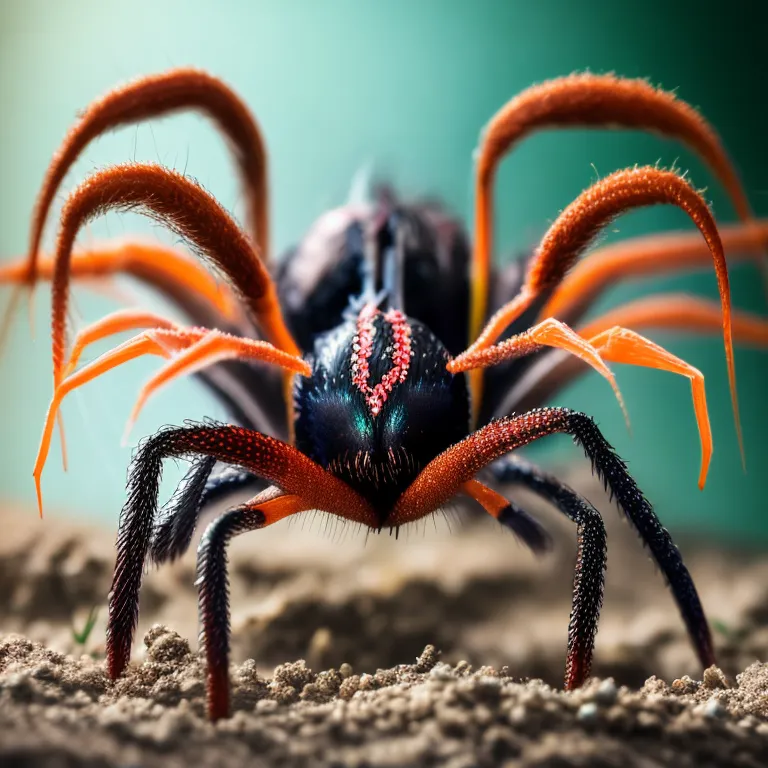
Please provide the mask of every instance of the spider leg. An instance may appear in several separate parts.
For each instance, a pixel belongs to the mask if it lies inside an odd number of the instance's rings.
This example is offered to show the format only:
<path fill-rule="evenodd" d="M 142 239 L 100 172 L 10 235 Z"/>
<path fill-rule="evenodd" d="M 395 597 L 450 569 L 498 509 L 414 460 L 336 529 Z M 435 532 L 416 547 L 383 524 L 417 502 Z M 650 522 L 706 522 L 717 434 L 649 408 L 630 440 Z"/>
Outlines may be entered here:
<path fill-rule="evenodd" d="M 182 332 L 182 327 L 173 321 L 155 313 L 144 310 L 125 309 L 118 310 L 83 328 L 77 335 L 74 340 L 68 361 L 64 367 L 61 378 L 66 378 L 71 372 L 75 371 L 80 358 L 87 347 L 110 336 L 130 330 L 145 329 L 157 329 Z"/>
<path fill-rule="evenodd" d="M 448 368 L 453 372 L 481 369 L 539 351 L 543 345 L 565 350 L 593 368 L 609 382 L 619 403 L 628 425 L 629 419 L 624 403 L 613 374 L 605 364 L 598 350 L 589 342 L 566 325 L 552 318 L 548 318 L 525 332 L 492 346 L 475 350 L 471 349 L 449 363 Z"/>
<path fill-rule="evenodd" d="M 199 611 L 201 622 L 200 640 L 205 650 L 207 665 L 207 704 L 209 719 L 215 721 L 230 715 L 230 685 L 229 674 L 230 628 L 229 591 L 226 550 L 230 540 L 234 537 L 243 533 L 263 528 L 291 515 L 304 511 L 308 508 L 299 496 L 283 495 L 277 488 L 269 488 L 248 502 L 225 513 L 212 522 L 206 529 L 198 549 L 197 572 L 197 583 L 199 590 Z"/>
<path fill-rule="evenodd" d="M 541 408 L 519 416 L 498 419 L 477 430 L 430 462 L 400 497 L 387 521 L 388 525 L 402 525 L 420 518 L 441 506 L 460 490 L 463 484 L 491 462 L 516 449 L 545 436 L 558 433 L 570 434 L 584 450 L 597 472 L 648 549 L 669 584 L 702 666 L 706 668 L 715 663 L 711 635 L 700 600 L 690 575 L 674 542 L 627 471 L 624 463 L 613 450 L 589 416 L 563 408 Z"/>
<path fill-rule="evenodd" d="M 165 356 L 169 355 L 167 346 L 160 345 L 157 341 L 144 332 L 111 350 L 77 371 L 64 378 L 56 388 L 47 412 L 33 474 L 36 485 L 39 513 L 42 518 L 42 497 L 40 479 L 46 462 L 56 421 L 62 426 L 59 416 L 59 411 L 62 401 L 67 394 L 119 365 L 146 354 Z M 162 331 L 180 339 L 180 335 L 170 331 Z"/>
<path fill-rule="evenodd" d="M 733 346 L 729 278 L 723 249 L 715 222 L 704 200 L 685 180 L 673 172 L 646 167 L 614 173 L 591 186 L 563 211 L 544 237 L 538 250 L 529 265 L 523 287 L 517 297 L 497 311 L 468 350 L 449 362 L 448 369 L 453 372 L 463 370 L 464 360 L 478 351 L 488 348 L 520 314 L 532 304 L 541 293 L 557 286 L 587 246 L 607 223 L 621 213 L 632 208 L 664 203 L 678 206 L 690 216 L 704 237 L 714 261 L 723 311 L 723 333 L 734 417 L 741 454 L 744 461 L 744 452 L 738 404 Z M 481 378 L 473 378 L 473 405 L 476 414 L 480 404 Z"/>
<path fill-rule="evenodd" d="M 699 269 L 710 263 L 711 255 L 708 246 L 697 233 L 679 232 L 633 238 L 597 249 L 575 265 L 563 279 L 539 314 L 539 318 L 556 317 L 572 325 L 576 324 L 606 289 L 623 280 L 683 270 Z M 720 237 L 729 261 L 746 260 L 761 262 L 768 243 L 768 221 L 761 220 L 749 224 L 729 225 L 719 227 Z"/>
<path fill-rule="evenodd" d="M 579 329 L 579 333 L 594 343 L 594 337 L 618 325 L 633 330 L 656 328 L 663 330 L 679 330 L 689 333 L 718 333 L 722 325 L 721 309 L 718 304 L 702 298 L 679 294 L 659 294 L 639 299 L 610 310 Z M 556 351 L 543 353 L 524 373 L 495 410 L 494 416 L 499 417 L 517 411 L 523 411 L 540 406 L 587 370 L 579 360 Z M 734 311 L 732 318 L 734 339 L 738 343 L 764 348 L 768 347 L 768 320 L 746 312 Z M 662 350 L 661 359 L 669 358 L 669 362 L 680 374 L 697 376 L 697 370 Z M 703 427 L 700 432 L 705 438 L 709 431 L 706 417 L 698 420 Z M 617 358 L 612 358 L 597 344 L 600 354 L 609 361 L 620 362 Z M 700 399 L 702 416 L 705 417 L 702 379 Z"/>
<path fill-rule="evenodd" d="M 704 377 L 700 371 L 655 343 L 631 330 L 619 326 L 615 326 L 589 339 L 590 343 L 596 348 L 605 359 L 614 362 L 647 367 L 674 373 L 690 378 L 693 404 L 702 450 L 701 466 L 698 483 L 700 490 L 704 488 L 713 449 L 712 434 L 707 405 Z"/>
<path fill-rule="evenodd" d="M 177 173 L 155 165 L 127 164 L 95 173 L 72 192 L 64 206 L 56 251 L 53 281 L 53 311 L 52 315 L 54 380 L 58 383 L 63 362 L 66 308 L 68 300 L 69 268 L 74 240 L 80 227 L 95 216 L 112 209 L 141 208 L 160 220 L 181 236 L 187 238 L 198 251 L 220 268 L 243 298 L 248 309 L 269 338 L 280 348 L 293 354 L 298 353 L 298 349 L 284 324 L 274 284 L 249 240 L 225 211 L 206 191 Z"/>
<path fill-rule="evenodd" d="M 319 509 L 373 528 L 379 527 L 377 515 L 367 502 L 342 481 L 330 474 L 291 445 L 254 431 L 231 425 L 209 426 L 194 425 L 181 428 L 167 428 L 141 443 L 135 454 L 129 473 L 126 503 L 121 513 L 117 541 L 117 558 L 109 601 L 109 616 L 107 634 L 107 669 L 113 679 L 120 675 L 128 661 L 138 613 L 139 588 L 156 520 L 158 494 L 163 461 L 168 458 L 209 456 L 223 462 L 241 467 L 283 490 L 286 494 L 301 497 L 308 508 Z"/>
<path fill-rule="evenodd" d="M 228 286 L 219 283 L 212 274 L 196 261 L 180 251 L 157 244 L 128 242 L 72 252 L 70 274 L 73 280 L 101 279 L 105 280 L 122 273 L 143 281 L 168 297 L 186 313 L 195 324 L 214 326 L 232 326 L 242 322 L 238 300 Z M 0 267 L 0 284 L 22 284 L 27 278 L 27 262 L 17 261 Z M 54 274 L 54 260 L 47 258 L 38 262 L 35 280 L 51 280 Z"/>
<path fill-rule="evenodd" d="M 209 477 L 216 463 L 216 458 L 205 456 L 194 461 L 168 504 L 163 507 L 154 526 L 148 552 L 149 559 L 156 565 L 174 561 L 185 553 L 190 545 L 203 503 L 203 497 Z"/>
<path fill-rule="evenodd" d="M 204 457 L 195 461 L 169 504 L 164 507 L 154 529 L 149 552 L 150 559 L 157 565 L 176 560 L 188 550 L 196 526 L 201 514 L 208 505 L 237 490 L 262 486 L 262 482 L 251 473 L 236 467 L 226 466 L 212 476 L 216 460 L 210 457 Z"/>
<path fill-rule="evenodd" d="M 271 363 L 291 372 L 307 376 L 311 373 L 311 366 L 302 359 L 278 350 L 267 342 L 236 337 L 219 331 L 212 330 L 177 355 L 164 367 L 158 371 L 142 389 L 131 413 L 126 429 L 127 436 L 145 403 L 152 394 L 178 377 L 188 375 L 222 360 L 231 359 L 266 362 Z"/>
<path fill-rule="evenodd" d="M 565 679 L 565 688 L 569 690 L 581 687 L 589 676 L 595 640 L 603 598 L 604 576 L 606 564 L 606 531 L 601 515 L 590 503 L 554 477 L 515 456 L 508 456 L 490 466 L 498 482 L 521 485 L 548 501 L 577 525 L 577 552 L 573 588 L 573 600 L 568 633 L 568 646 Z"/>
<path fill-rule="evenodd" d="M 470 480 L 463 484 L 461 491 L 480 504 L 486 512 L 496 519 L 501 524 L 510 530 L 535 554 L 540 555 L 552 549 L 552 540 L 544 527 L 532 516 L 513 502 L 476 480 Z"/>
<path fill-rule="evenodd" d="M 751 221 L 753 217 L 746 195 L 730 160 L 715 131 L 697 111 L 671 93 L 655 88 L 645 81 L 584 73 L 556 79 L 528 88 L 512 99 L 496 113 L 482 134 L 476 167 L 475 198 L 475 246 L 473 254 L 470 323 L 470 342 L 476 338 L 485 317 L 487 303 L 493 232 L 493 185 L 496 171 L 502 159 L 516 143 L 541 128 L 598 127 L 641 129 L 678 139 L 698 153 L 724 185 L 741 221 Z"/>
<path fill-rule="evenodd" d="M 42 516 L 42 502 L 40 480 L 47 457 L 55 421 L 63 398 L 73 390 L 80 387 L 112 369 L 124 363 L 146 354 L 168 357 L 204 339 L 208 334 L 217 332 L 206 329 L 194 328 L 174 330 L 153 329 L 145 331 L 106 353 L 81 369 L 71 374 L 57 386 L 46 416 L 41 442 L 33 473 L 36 483 L 39 509 Z M 307 373 L 305 362 L 279 350 L 264 342 L 235 339 L 244 344 L 240 348 L 249 359 L 272 363 L 284 369 L 294 369 Z"/>
<path fill-rule="evenodd" d="M 245 104 L 225 83 L 203 71 L 189 68 L 178 68 L 163 73 L 146 76 L 111 90 L 101 98 L 92 102 L 69 131 L 47 170 L 36 203 L 31 225 L 30 244 L 27 260 L 28 280 L 31 285 L 35 281 L 38 254 L 46 220 L 56 194 L 68 171 L 86 147 L 101 134 L 119 127 L 189 109 L 199 110 L 209 115 L 231 142 L 247 192 L 249 221 L 255 233 L 257 246 L 265 259 L 269 251 L 267 161 L 265 145 L 258 125 Z"/>
<path fill-rule="evenodd" d="M 245 307 L 268 339 L 280 349 L 292 355 L 301 354 L 285 324 L 274 283 L 250 241 L 216 200 L 196 184 L 179 174 L 155 165 L 129 164 L 112 168 L 93 174 L 70 195 L 63 209 L 56 251 L 52 291 L 53 297 L 52 320 L 52 351 L 55 385 L 59 385 L 64 358 L 65 323 L 69 286 L 69 269 L 75 237 L 82 226 L 95 216 L 113 209 L 143 209 L 179 235 L 188 239 L 197 251 L 220 269 L 243 300 Z M 282 391 L 287 394 L 292 382 L 292 374 L 285 373 Z M 292 398 L 285 397 L 286 411 L 292 411 Z"/>

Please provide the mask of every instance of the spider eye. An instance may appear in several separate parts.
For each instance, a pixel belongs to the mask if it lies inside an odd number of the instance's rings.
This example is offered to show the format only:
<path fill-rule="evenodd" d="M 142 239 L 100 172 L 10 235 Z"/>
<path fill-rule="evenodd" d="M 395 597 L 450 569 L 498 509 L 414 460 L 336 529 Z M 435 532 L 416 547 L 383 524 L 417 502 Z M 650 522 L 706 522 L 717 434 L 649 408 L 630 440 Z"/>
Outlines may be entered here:
<path fill-rule="evenodd" d="M 385 434 L 396 435 L 402 435 L 407 426 L 407 412 L 404 404 L 398 403 L 392 407 L 386 412 L 384 428 Z"/>
<path fill-rule="evenodd" d="M 357 409 L 353 415 L 353 422 L 361 441 L 371 441 L 373 438 L 373 423 L 369 416 L 361 409 Z"/>

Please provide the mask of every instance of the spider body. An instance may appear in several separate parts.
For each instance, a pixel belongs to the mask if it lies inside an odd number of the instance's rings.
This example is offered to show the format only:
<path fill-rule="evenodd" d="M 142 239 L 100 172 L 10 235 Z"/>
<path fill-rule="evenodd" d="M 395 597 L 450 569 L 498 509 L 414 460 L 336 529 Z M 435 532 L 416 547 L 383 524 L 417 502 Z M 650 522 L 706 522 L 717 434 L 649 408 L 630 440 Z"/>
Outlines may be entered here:
<path fill-rule="evenodd" d="M 353 488 L 371 504 L 383 527 L 397 500 L 430 461 L 469 433 L 469 395 L 464 374 L 450 374 L 445 367 L 451 356 L 437 337 L 424 324 L 406 317 L 398 310 L 381 311 L 373 304 L 366 304 L 355 317 L 317 338 L 311 360 L 312 374 L 296 382 L 296 447 Z"/>
<path fill-rule="evenodd" d="M 204 506 L 233 489 L 256 488 L 255 497 L 225 512 L 205 529 L 197 554 L 201 639 L 207 659 L 208 711 L 213 720 L 229 715 L 229 601 L 226 551 L 231 538 L 309 510 L 320 510 L 376 530 L 395 529 L 430 515 L 458 496 L 466 496 L 538 554 L 549 547 L 543 526 L 504 495 L 510 484 L 525 487 L 551 503 L 576 526 L 578 541 L 564 685 L 577 688 L 588 678 L 605 577 L 606 538 L 601 516 L 588 500 L 512 452 L 551 434 L 568 434 L 581 447 L 666 579 L 701 665 L 715 663 L 712 640 L 700 598 L 676 546 L 626 468 L 589 415 L 544 404 L 570 381 L 592 367 L 620 394 L 608 362 L 635 364 L 681 374 L 690 380 L 702 451 L 699 484 L 703 486 L 712 449 L 703 374 L 636 331 L 650 327 L 723 333 L 737 427 L 733 340 L 768 345 L 768 322 L 731 309 L 725 251 L 762 260 L 768 241 L 768 224 L 754 219 L 733 167 L 712 128 L 688 105 L 642 81 L 578 74 L 527 89 L 502 108 L 483 133 L 476 171 L 475 217 L 472 247 L 460 226 L 433 203 L 399 203 L 384 189 L 373 204 L 351 204 L 323 216 L 300 245 L 276 266 L 270 261 L 266 152 L 260 131 L 245 104 L 224 83 L 198 70 L 182 69 L 140 79 L 93 102 L 70 131 L 47 173 L 34 211 L 28 257 L 0 271 L 0 282 L 15 283 L 14 307 L 22 289 L 48 277 L 53 282 L 52 327 L 53 394 L 34 471 L 41 510 L 41 476 L 65 395 L 124 362 L 149 353 L 166 361 L 140 393 L 131 421 L 149 396 L 179 376 L 196 373 L 228 407 L 234 423 L 168 427 L 138 444 L 117 535 L 117 557 L 109 603 L 107 670 L 116 679 L 127 666 L 137 619 L 141 579 L 147 562 L 161 565 L 187 552 Z M 491 263 L 494 172 L 504 154 L 536 128 L 572 126 L 646 128 L 680 140 L 700 154 L 729 192 L 742 223 L 718 228 L 703 198 L 680 175 L 648 166 L 618 172 L 592 185 L 558 216 L 530 257 L 495 271 Z M 210 115 L 234 146 L 248 201 L 248 233 L 199 185 L 162 166 L 131 163 L 98 171 L 74 190 L 63 207 L 54 257 L 39 254 L 44 223 L 66 171 L 90 141 L 111 128 L 192 107 Z M 188 316 L 190 327 L 141 308 L 120 310 L 84 328 L 67 348 L 66 321 L 71 279 L 107 279 L 124 272 L 159 289 Z M 697 267 L 714 261 L 722 306 L 691 297 L 657 296 L 627 304 L 584 324 L 582 315 L 607 285 L 630 276 Z M 196 259 L 177 250 L 135 243 L 77 251 L 75 237 L 88 220 L 111 209 L 139 209 L 166 225 L 223 278 L 217 281 Z M 602 228 L 627 209 L 656 204 L 675 205 L 687 213 L 699 232 L 641 239 L 582 256 Z M 157 493 L 164 460 L 186 458 L 192 467 L 170 504 L 159 510 Z M 78 362 L 90 343 L 128 329 L 141 332 L 84 366 Z"/>

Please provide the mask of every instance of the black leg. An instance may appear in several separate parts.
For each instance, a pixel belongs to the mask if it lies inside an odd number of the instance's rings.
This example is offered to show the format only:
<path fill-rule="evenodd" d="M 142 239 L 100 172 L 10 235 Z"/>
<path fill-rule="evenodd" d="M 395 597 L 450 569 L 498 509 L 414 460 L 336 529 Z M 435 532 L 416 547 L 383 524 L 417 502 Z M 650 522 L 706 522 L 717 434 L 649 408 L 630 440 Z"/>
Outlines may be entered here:
<path fill-rule="evenodd" d="M 543 472 L 537 467 L 510 455 L 490 467 L 499 483 L 518 484 L 536 493 L 554 505 L 571 520 L 576 523 L 578 545 L 573 588 L 573 601 L 568 634 L 568 648 L 565 678 L 565 689 L 579 688 L 589 676 L 596 633 L 602 604 L 606 558 L 606 535 L 603 521 L 599 513 L 591 504 L 555 478 Z"/>
<path fill-rule="evenodd" d="M 121 513 L 117 539 L 117 557 L 109 599 L 109 617 L 107 631 L 107 665 L 109 674 L 113 679 L 119 676 L 127 664 L 138 615 L 139 590 L 156 518 L 158 493 L 163 460 L 170 457 L 210 456 L 220 461 L 247 468 L 267 481 L 293 488 L 305 488 L 314 506 L 321 508 L 325 497 L 335 497 L 338 503 L 347 505 L 340 514 L 358 515 L 367 513 L 367 509 L 357 510 L 355 497 L 350 500 L 340 498 L 341 484 L 291 446 L 261 433 L 230 425 L 203 426 L 192 425 L 182 428 L 167 428 L 141 443 L 135 454 L 129 473 L 126 502 Z"/>
<path fill-rule="evenodd" d="M 552 540 L 545 528 L 532 516 L 509 499 L 508 504 L 499 514 L 497 518 L 500 523 L 510 530 L 538 556 L 551 550 Z"/>
<path fill-rule="evenodd" d="M 645 544 L 667 580 L 702 665 L 706 669 L 716 663 L 710 630 L 694 583 L 678 549 L 667 530 L 663 527 L 651 506 L 627 471 L 626 466 L 603 436 L 593 420 L 584 414 L 573 412 L 569 419 L 572 435 L 585 451 L 601 479 Z"/>
<path fill-rule="evenodd" d="M 226 549 L 229 542 L 235 535 L 263 527 L 266 521 L 264 514 L 256 505 L 245 505 L 225 512 L 208 526 L 198 547 L 197 570 L 197 580 L 199 595 L 200 641 L 205 650 L 207 659 L 208 709 L 212 719 L 218 719 L 229 715 L 229 677 L 230 627 L 229 588 Z"/>
<path fill-rule="evenodd" d="M 215 457 L 204 457 L 195 461 L 168 505 L 163 509 L 162 514 L 155 526 L 150 546 L 149 557 L 157 565 L 176 560 L 188 550 L 200 515 L 208 505 L 235 491 L 245 488 L 251 488 L 264 484 L 251 473 L 237 467 L 225 467 L 211 476 L 216 461 Z"/>

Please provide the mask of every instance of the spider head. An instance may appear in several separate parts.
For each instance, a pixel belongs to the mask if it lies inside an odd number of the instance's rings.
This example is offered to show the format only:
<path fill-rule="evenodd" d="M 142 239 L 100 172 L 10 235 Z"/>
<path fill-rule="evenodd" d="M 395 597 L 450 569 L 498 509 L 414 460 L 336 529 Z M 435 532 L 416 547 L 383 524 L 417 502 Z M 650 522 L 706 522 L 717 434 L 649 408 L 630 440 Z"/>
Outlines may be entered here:
<path fill-rule="evenodd" d="M 297 447 L 314 460 L 345 481 L 371 503 L 383 525 L 395 502 L 426 464 L 444 450 L 465 437 L 469 430 L 469 397 L 464 374 L 454 375 L 445 369 L 450 356 L 444 346 L 428 328 L 395 310 L 381 311 L 370 304 L 338 328 L 317 338 L 312 359 L 312 376 L 297 381 L 296 400 L 297 409 L 296 432 Z"/>

